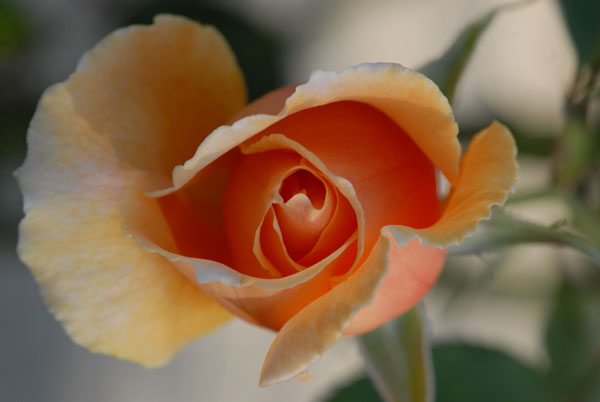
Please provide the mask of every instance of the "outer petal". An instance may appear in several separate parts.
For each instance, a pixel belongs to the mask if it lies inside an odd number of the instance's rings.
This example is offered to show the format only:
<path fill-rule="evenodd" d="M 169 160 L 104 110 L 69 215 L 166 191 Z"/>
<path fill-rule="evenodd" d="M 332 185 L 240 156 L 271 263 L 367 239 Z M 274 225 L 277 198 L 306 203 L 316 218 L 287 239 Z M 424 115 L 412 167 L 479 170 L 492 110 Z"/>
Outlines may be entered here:
<path fill-rule="evenodd" d="M 480 220 L 487 219 L 491 216 L 491 206 L 503 204 L 516 183 L 518 168 L 516 160 L 517 150 L 514 140 L 509 130 L 502 124 L 495 122 L 474 136 L 461 162 L 460 176 L 448 199 L 446 206 L 441 218 L 432 226 L 422 229 L 414 229 L 403 226 L 389 226 L 399 244 L 404 244 L 414 237 L 419 237 L 423 243 L 444 248 L 461 242 L 465 236 L 473 231 Z"/>
<path fill-rule="evenodd" d="M 229 314 L 195 287 L 163 257 L 142 251 L 136 243 L 123 235 L 119 215 L 122 197 L 136 169 L 146 170 L 156 187 L 174 164 L 186 159 L 203 137 L 238 110 L 245 97 L 241 76 L 230 51 L 221 37 L 211 28 L 205 28 L 181 18 L 159 17 L 154 26 L 123 29 L 111 35 L 85 57 L 67 82 L 51 87 L 42 98 L 28 132 L 29 151 L 25 162 L 16 174 L 24 195 L 25 216 L 20 226 L 19 254 L 41 286 L 48 306 L 75 341 L 95 351 L 110 354 L 151 366 L 163 364 L 186 342 L 216 327 L 229 318 Z"/>
<path fill-rule="evenodd" d="M 443 247 L 459 242 L 476 227 L 478 221 L 489 218 L 491 205 L 502 204 L 513 187 L 517 175 L 516 148 L 510 132 L 499 123 L 494 123 L 474 138 L 461 164 L 461 172 L 457 184 L 439 221 L 429 228 L 415 229 L 399 226 L 389 226 L 382 229 L 382 234 L 365 263 L 346 280 L 326 294 L 309 305 L 287 322 L 278 334 L 268 353 L 261 376 L 261 385 L 266 385 L 289 379 L 302 372 L 319 358 L 323 352 L 337 341 L 357 310 L 370 304 L 374 297 L 376 305 L 381 306 L 382 302 L 395 300 L 399 305 L 379 313 L 371 319 L 363 317 L 357 321 L 358 331 L 349 328 L 350 333 L 375 327 L 411 306 L 409 302 L 414 301 L 414 289 L 407 291 L 404 298 L 392 293 L 404 287 L 398 283 L 396 287 L 393 282 L 399 278 L 403 281 L 412 274 L 400 272 L 396 270 L 420 270 L 412 264 L 404 264 L 397 260 L 397 248 L 415 238 L 432 245 Z M 424 269 L 439 271 L 439 265 L 434 262 Z M 385 293 L 375 295 L 383 279 L 382 289 Z M 412 275 L 430 277 L 427 272 Z M 406 246 L 417 247 L 413 242 Z M 388 269 L 397 271 L 386 274 Z"/>
<path fill-rule="evenodd" d="M 390 262 L 388 270 L 383 279 L 372 302 L 367 306 L 361 309 L 354 315 L 351 325 L 344 330 L 344 335 L 353 335 L 365 333 L 375 328 L 405 312 L 417 304 L 434 285 L 442 269 L 445 260 L 446 250 L 435 247 L 420 244 L 416 238 L 403 245 L 391 241 L 388 257 Z"/>
<path fill-rule="evenodd" d="M 135 26 L 121 29 L 110 35 L 82 58 L 76 71 L 66 83 L 72 98 L 75 112 L 87 121 L 93 131 L 110 138 L 120 158 L 128 162 L 132 167 L 152 173 L 162 180 L 150 188 L 156 189 L 170 185 L 170 178 L 173 167 L 189 159 L 203 139 L 217 127 L 227 122 L 246 103 L 246 92 L 243 78 L 233 55 L 222 36 L 212 27 L 200 25 L 182 17 L 159 15 L 152 26 Z"/>

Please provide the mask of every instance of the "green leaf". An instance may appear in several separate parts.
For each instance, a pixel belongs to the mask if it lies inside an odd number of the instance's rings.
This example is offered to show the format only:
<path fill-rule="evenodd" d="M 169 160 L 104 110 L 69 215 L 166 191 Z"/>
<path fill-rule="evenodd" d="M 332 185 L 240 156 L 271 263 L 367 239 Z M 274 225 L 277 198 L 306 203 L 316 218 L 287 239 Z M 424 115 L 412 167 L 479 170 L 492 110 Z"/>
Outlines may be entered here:
<path fill-rule="evenodd" d="M 496 8 L 472 23 L 463 30 L 444 54 L 438 59 L 429 63 L 418 69 L 436 83 L 452 104 L 456 88 L 462 74 L 474 50 L 477 43 L 481 37 L 498 13 L 510 7 L 529 3 L 532 1 L 522 1 L 501 6 Z"/>
<path fill-rule="evenodd" d="M 391 402 L 428 402 L 433 401 L 434 392 L 429 339 L 425 326 L 424 307 L 419 305 L 403 315 L 375 330 L 357 338 L 368 368 L 368 372 L 384 400 Z"/>
<path fill-rule="evenodd" d="M 23 12 L 11 2 L 0 0 L 0 61 L 7 59 L 19 50 L 24 47 L 30 35 L 28 23 Z"/>
<path fill-rule="evenodd" d="M 569 206 L 572 213 L 573 226 L 591 239 L 600 239 L 600 210 L 595 211 L 590 208 L 579 198 L 566 196 L 565 199 Z"/>
<path fill-rule="evenodd" d="M 548 374 L 549 382 L 562 397 L 570 400 L 585 401 L 597 401 L 592 395 L 599 396 L 598 381 L 600 377 L 600 294 L 597 283 L 588 289 L 577 288 L 572 284 L 565 280 L 559 290 L 549 319 L 546 336 L 546 344 L 551 363 L 551 368 Z"/>
<path fill-rule="evenodd" d="M 554 163 L 555 167 L 554 175 L 557 186 L 564 188 L 572 188 L 578 183 L 588 170 L 593 160 L 596 140 L 595 135 L 592 131 L 586 124 L 582 117 L 573 114 L 568 120 L 558 144 L 557 152 Z"/>
<path fill-rule="evenodd" d="M 553 402 L 564 401 L 555 394 L 541 371 L 529 367 L 500 351 L 459 343 L 449 343 L 434 346 L 433 351 L 433 358 L 435 373 L 436 402 Z M 370 401 L 377 402 L 379 398 L 372 394 L 376 392 L 373 385 L 367 377 L 363 377 L 336 391 L 334 397 L 326 400 L 330 402 Z M 596 381 L 592 381 L 584 391 L 586 396 L 599 396 L 600 386 Z M 596 402 L 600 399 L 576 399 L 581 402 Z"/>
<path fill-rule="evenodd" d="M 363 402 L 367 401 L 372 402 L 378 402 L 382 401 L 374 386 L 369 378 L 365 376 L 363 376 L 347 384 L 346 384 L 332 392 L 333 395 L 324 400 L 328 402 Z"/>
<path fill-rule="evenodd" d="M 525 155 L 547 156 L 551 155 L 555 148 L 555 140 L 554 136 L 547 135 L 543 136 L 533 136 L 513 126 L 508 126 L 514 138 L 520 155 Z"/>
<path fill-rule="evenodd" d="M 600 2 L 596 0 L 559 0 L 567 24 L 577 50 L 578 55 L 581 63 L 600 63 Z"/>
<path fill-rule="evenodd" d="M 446 344 L 436 346 L 433 352 L 436 375 L 436 402 L 547 402 L 554 401 L 544 384 L 542 375 L 533 369 L 524 365 L 511 357 L 499 351 L 461 344 Z"/>

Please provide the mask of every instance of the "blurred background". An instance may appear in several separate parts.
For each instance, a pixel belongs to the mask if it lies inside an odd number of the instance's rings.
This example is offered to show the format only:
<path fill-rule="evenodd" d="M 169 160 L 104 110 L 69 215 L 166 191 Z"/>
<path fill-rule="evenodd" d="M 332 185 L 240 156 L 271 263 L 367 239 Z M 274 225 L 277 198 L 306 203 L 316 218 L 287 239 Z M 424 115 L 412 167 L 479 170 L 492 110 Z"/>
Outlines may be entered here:
<path fill-rule="evenodd" d="M 343 339 L 310 370 L 313 377 L 309 382 L 291 381 L 267 388 L 258 388 L 258 375 L 273 334 L 237 320 L 214 333 L 189 345 L 167 367 L 149 371 L 133 364 L 90 353 L 73 343 L 45 308 L 36 284 L 16 255 L 17 225 L 22 216 L 21 197 L 12 173 L 24 160 L 26 130 L 43 89 L 68 78 L 81 55 L 114 29 L 134 23 L 150 23 L 155 14 L 167 12 L 215 25 L 229 41 L 245 74 L 251 99 L 285 84 L 305 81 L 314 69 L 337 70 L 363 62 L 396 62 L 415 69 L 440 56 L 467 26 L 507 0 L 224 0 L 220 1 L 112 0 L 0 0 L 0 401 L 289 401 L 378 400 L 365 375 L 360 355 L 352 339 Z M 557 239 L 541 237 L 538 242 L 485 253 L 480 246 L 453 250 L 442 277 L 425 302 L 431 320 L 438 401 L 600 401 L 600 272 L 594 260 Z M 554 1 L 540 0 L 499 13 L 477 42 L 452 99 L 463 141 L 495 118 L 511 126 L 520 148 L 520 182 L 505 212 L 558 231 L 569 230 L 595 243 L 600 242 L 600 165 L 598 147 L 598 119 L 590 112 L 600 101 L 589 102 L 582 116 L 578 97 L 581 86 L 589 86 L 600 42 L 600 8 L 595 0 Z"/>

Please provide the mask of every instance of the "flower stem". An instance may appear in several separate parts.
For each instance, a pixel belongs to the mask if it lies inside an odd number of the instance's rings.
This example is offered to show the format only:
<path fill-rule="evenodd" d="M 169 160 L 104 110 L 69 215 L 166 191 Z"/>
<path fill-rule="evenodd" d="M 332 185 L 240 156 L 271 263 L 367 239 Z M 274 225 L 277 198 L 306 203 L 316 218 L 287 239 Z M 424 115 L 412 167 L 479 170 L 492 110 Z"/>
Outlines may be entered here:
<path fill-rule="evenodd" d="M 485 232 L 478 236 L 473 236 L 467 239 L 459 246 L 451 248 L 450 255 L 457 255 L 478 254 L 484 252 L 521 244 L 542 243 L 551 244 L 559 246 L 568 246 L 576 249 L 588 256 L 600 265 L 600 247 L 591 240 L 564 229 L 563 224 L 559 223 L 549 226 L 545 226 L 523 220 L 503 214 L 495 214 L 492 219 L 482 224 L 483 229 Z"/>

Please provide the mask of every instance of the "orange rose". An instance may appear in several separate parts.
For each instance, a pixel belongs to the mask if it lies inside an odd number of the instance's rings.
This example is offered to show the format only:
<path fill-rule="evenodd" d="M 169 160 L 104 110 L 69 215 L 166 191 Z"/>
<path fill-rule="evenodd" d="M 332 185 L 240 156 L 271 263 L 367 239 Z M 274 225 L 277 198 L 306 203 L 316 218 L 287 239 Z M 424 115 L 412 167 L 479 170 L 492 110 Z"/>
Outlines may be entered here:
<path fill-rule="evenodd" d="M 343 335 L 369 331 L 412 307 L 433 286 L 443 264 L 446 246 L 460 242 L 510 192 L 516 177 L 515 146 L 508 129 L 496 122 L 478 134 L 461 160 L 456 125 L 447 100 L 429 78 L 394 64 L 363 64 L 338 73 L 315 72 L 305 84 L 275 91 L 242 109 L 246 96 L 242 75 L 227 44 L 215 30 L 176 16 L 159 16 L 153 26 L 124 28 L 109 36 L 83 58 L 74 74 L 64 83 L 53 86 L 43 95 L 28 132 L 29 153 L 17 176 L 23 192 L 26 216 L 20 226 L 19 253 L 42 287 L 48 306 L 74 340 L 92 350 L 153 366 L 164 364 L 183 344 L 219 326 L 233 314 L 255 324 L 278 331 L 263 368 L 260 384 L 271 384 L 300 374 Z M 452 186 L 449 196 L 439 202 L 435 172 L 443 174 Z"/>

